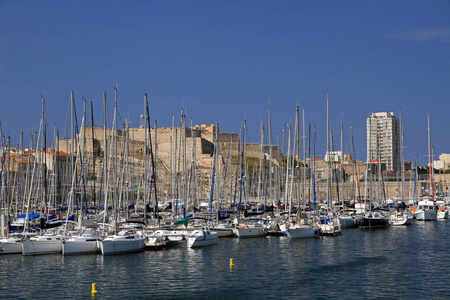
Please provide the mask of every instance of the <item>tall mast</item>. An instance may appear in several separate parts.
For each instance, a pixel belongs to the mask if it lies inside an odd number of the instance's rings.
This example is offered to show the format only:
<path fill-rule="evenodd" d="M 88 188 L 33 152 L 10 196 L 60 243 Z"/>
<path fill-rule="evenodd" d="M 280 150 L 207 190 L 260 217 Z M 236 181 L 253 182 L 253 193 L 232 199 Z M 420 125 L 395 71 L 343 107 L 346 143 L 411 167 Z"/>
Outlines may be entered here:
<path fill-rule="evenodd" d="M 75 147 L 75 134 L 74 115 L 74 93 L 72 89 L 71 94 L 71 165 L 72 167 L 71 172 L 72 170 L 71 174 L 74 174 L 75 162 L 74 163 Z"/>
<path fill-rule="evenodd" d="M 183 209 L 183 218 L 186 217 L 187 201 L 187 175 L 186 154 L 186 121 L 184 112 L 184 108 L 182 106 L 181 111 L 181 120 L 182 126 L 181 130 L 182 132 L 180 138 L 181 138 L 181 142 L 180 147 L 182 147 L 183 163 L 183 204 L 184 202 Z"/>
<path fill-rule="evenodd" d="M 343 146 L 343 116 L 341 116 L 341 134 L 340 147 L 341 151 L 340 164 L 340 181 L 342 184 L 342 189 L 341 187 L 342 195 L 341 200 L 343 204 L 344 198 L 344 191 L 345 193 L 344 183 L 343 164 L 343 157 L 344 153 Z M 339 193 L 338 196 L 339 198 Z"/>
<path fill-rule="evenodd" d="M 299 111 L 299 107 L 297 104 L 296 109 L 296 118 L 295 131 L 296 147 L 294 147 L 295 152 L 296 150 L 297 160 L 297 165 L 292 164 L 292 170 L 293 168 L 292 174 L 292 178 L 294 177 L 295 173 L 295 167 L 297 167 L 299 172 L 298 171 L 298 176 L 300 179 L 300 174 L 299 163 L 301 158 L 300 145 L 300 124 Z M 297 205 L 299 208 L 300 204 L 300 198 L 301 184 L 300 180 L 298 180 L 297 189 L 297 194 L 298 198 Z M 291 188 L 292 190 L 292 185 Z"/>
<path fill-rule="evenodd" d="M 269 137 L 269 170 L 268 168 L 269 176 L 269 199 L 272 203 L 273 201 L 273 194 L 272 175 L 272 157 L 273 153 L 272 146 L 273 143 L 272 138 L 272 134 L 271 117 L 270 106 L 269 104 L 268 113 L 268 119 L 269 133 L 268 131 Z"/>
<path fill-rule="evenodd" d="M 46 98 L 42 97 L 42 117 L 43 121 L 42 134 L 42 152 L 41 159 L 42 157 L 41 166 L 41 174 L 42 182 L 43 186 L 42 193 L 43 198 L 42 198 L 44 210 L 44 213 L 48 214 L 47 203 L 47 191 L 46 170 L 46 157 L 45 153 L 46 147 L 46 129 L 44 113 L 45 105 L 45 99 Z"/>
<path fill-rule="evenodd" d="M 316 187 L 315 183 L 316 173 L 316 158 L 317 148 L 316 129 L 316 125 L 314 125 L 314 129 L 313 154 L 314 158 L 313 169 L 313 205 L 314 211 L 313 209 L 314 216 L 316 213 Z"/>
<path fill-rule="evenodd" d="M 91 108 L 91 125 L 92 145 L 92 154 L 93 174 L 92 178 L 93 182 L 93 196 L 92 200 L 93 200 L 94 209 L 96 212 L 96 178 L 95 159 L 94 142 L 95 138 L 94 131 L 94 124 L 93 109 L 93 105 L 92 101 L 90 102 Z"/>
<path fill-rule="evenodd" d="M 302 108 L 302 129 L 303 135 L 302 139 L 303 143 L 303 199 L 304 203 L 302 204 L 306 204 L 306 159 L 307 161 L 306 152 L 306 144 L 305 125 L 305 110 L 303 106 Z"/>
<path fill-rule="evenodd" d="M 83 98 L 84 104 L 83 108 L 82 127 L 82 139 L 83 145 L 80 156 L 81 160 L 81 168 L 82 184 L 85 185 L 86 183 L 86 174 L 85 157 L 84 157 L 86 145 L 86 138 L 85 134 L 86 126 L 86 99 Z M 81 223 L 81 219 L 83 208 L 83 201 L 86 200 L 86 212 L 88 207 L 87 203 L 86 190 L 84 185 L 82 188 L 82 195 L 80 207 L 81 207 L 79 215 L 80 217 L 80 225 Z"/>
<path fill-rule="evenodd" d="M 118 186 L 117 179 L 117 156 L 118 158 L 117 149 L 117 89 L 116 87 L 114 88 L 115 94 L 114 115 L 113 128 L 112 135 L 113 133 L 114 150 L 114 154 L 112 155 L 113 173 L 113 187 L 114 187 L 112 191 L 113 193 L 113 202 L 115 227 L 115 231 L 117 231 L 118 217 L 118 210 L 119 212 L 118 203 L 118 192 L 117 194 L 118 189 L 117 184 Z M 117 232 L 114 233 L 117 234 Z"/>
<path fill-rule="evenodd" d="M 359 182 L 358 170 L 356 158 L 356 154 L 354 146 L 353 133 L 353 129 L 351 125 L 350 128 L 351 140 L 352 148 L 352 152 L 354 164 L 354 176 L 356 176 L 355 185 L 356 190 L 355 191 L 356 198 L 359 198 L 360 194 L 359 187 L 358 181 Z"/>
<path fill-rule="evenodd" d="M 431 142 L 430 125 L 429 114 L 427 115 L 428 125 L 428 142 L 429 154 L 430 172 L 430 180 L 431 196 L 434 200 L 434 192 L 433 173 L 433 161 L 431 147 Z"/>
<path fill-rule="evenodd" d="M 288 124 L 288 147 L 287 145 L 288 150 L 287 154 L 286 171 L 285 195 L 284 199 L 284 203 L 287 204 L 287 203 L 289 204 L 284 207 L 290 207 L 288 211 L 290 215 L 290 213 L 292 209 L 291 207 L 292 205 L 291 198 L 288 193 L 289 191 L 289 178 L 291 166 L 291 126 L 292 125 Z"/>
<path fill-rule="evenodd" d="M 172 134 L 170 138 L 170 183 L 169 187 L 170 193 L 170 198 L 172 202 L 172 210 L 175 215 L 175 206 L 173 202 L 175 200 L 174 197 L 174 174 L 175 166 L 174 168 L 175 162 L 175 158 L 174 153 L 175 155 L 175 149 L 174 145 L 176 140 L 175 130 L 175 127 L 174 122 L 175 124 L 174 116 L 172 116 Z"/>
<path fill-rule="evenodd" d="M 243 146 L 238 146 L 238 148 L 241 152 L 240 154 L 239 152 L 240 158 L 240 177 L 239 184 L 240 182 L 239 195 L 239 199 L 238 214 L 238 218 L 239 220 L 241 215 L 242 201 L 242 193 L 243 187 L 242 189 L 243 181 L 243 167 L 244 153 Z M 244 143 L 244 139 L 242 131 L 242 128 L 240 128 L 240 144 L 242 144 Z"/>
<path fill-rule="evenodd" d="M 399 125 L 400 141 L 400 145 L 401 165 L 401 197 L 402 201 L 405 201 L 404 196 L 404 189 L 405 179 L 404 160 L 404 139 L 403 134 L 402 117 L 401 108 L 400 106 L 399 119 Z"/>
<path fill-rule="evenodd" d="M 107 199 L 108 197 L 108 167 L 107 160 L 108 162 L 107 131 L 107 110 L 106 95 L 106 91 L 104 91 L 103 95 L 104 117 L 104 145 L 103 150 L 104 154 L 103 163 L 103 179 L 104 201 L 104 215 L 103 224 L 104 222 L 105 224 L 108 211 Z"/>
<path fill-rule="evenodd" d="M 213 166 L 211 178 L 210 198 L 210 220 L 212 220 L 212 210 L 214 195 L 215 175 L 216 162 L 218 154 L 218 121 L 216 121 L 216 127 L 214 146 L 213 162 Z"/>
<path fill-rule="evenodd" d="M 148 128 L 149 138 L 149 145 L 150 149 L 149 149 L 151 161 L 152 171 L 151 183 L 153 188 L 155 198 L 154 219 L 158 219 L 158 226 L 160 225 L 160 221 L 158 215 L 158 201 L 157 194 L 155 172 L 156 174 L 155 168 L 155 164 L 152 145 L 151 132 L 150 122 L 149 109 L 147 98 L 147 93 L 145 93 L 145 101 L 147 117 Z"/>
<path fill-rule="evenodd" d="M 331 197 L 330 178 L 331 174 L 330 165 L 330 133 L 329 114 L 329 95 L 327 92 L 327 135 L 326 133 L 327 139 L 327 145 L 326 149 L 327 163 L 326 161 L 327 169 L 327 206 L 329 210 L 330 208 Z"/>
<path fill-rule="evenodd" d="M 263 127 L 263 122 L 261 117 L 260 122 L 260 152 L 259 169 L 258 182 L 257 197 L 260 202 L 261 197 L 262 185 L 262 177 L 263 175 L 262 168 L 263 154 L 264 156 L 263 149 L 264 140 Z"/>

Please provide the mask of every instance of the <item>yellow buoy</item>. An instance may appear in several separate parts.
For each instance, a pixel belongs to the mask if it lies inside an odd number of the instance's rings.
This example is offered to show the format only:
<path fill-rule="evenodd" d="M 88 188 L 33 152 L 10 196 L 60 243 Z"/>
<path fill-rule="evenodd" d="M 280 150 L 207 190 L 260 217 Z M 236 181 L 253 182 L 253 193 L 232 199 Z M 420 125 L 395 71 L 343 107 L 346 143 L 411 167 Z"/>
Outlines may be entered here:
<path fill-rule="evenodd" d="M 92 289 L 91 293 L 94 294 L 96 294 L 98 292 L 97 289 L 97 284 L 96 283 L 92 283 Z"/>
<path fill-rule="evenodd" d="M 230 258 L 230 267 L 233 267 L 234 266 L 233 259 L 234 258 Z"/>

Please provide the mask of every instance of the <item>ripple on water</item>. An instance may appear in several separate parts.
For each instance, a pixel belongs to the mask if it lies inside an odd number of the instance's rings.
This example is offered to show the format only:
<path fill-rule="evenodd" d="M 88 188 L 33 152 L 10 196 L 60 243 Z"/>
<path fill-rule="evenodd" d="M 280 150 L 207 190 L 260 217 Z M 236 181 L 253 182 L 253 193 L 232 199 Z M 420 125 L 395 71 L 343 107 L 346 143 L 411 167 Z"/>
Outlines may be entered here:
<path fill-rule="evenodd" d="M 0 256 L 0 293 L 2 299 L 49 298 L 84 298 L 90 296 L 91 282 L 96 282 L 98 291 L 97 299 L 111 299 L 124 298 L 143 299 L 154 298 L 213 299 L 230 298 L 237 299 L 260 298 L 278 299 L 295 298 L 315 299 L 320 298 L 356 298 L 360 299 L 391 298 L 450 298 L 448 288 L 450 281 L 446 271 L 450 268 L 450 258 L 448 254 L 450 247 L 450 221 L 438 222 L 423 222 L 407 227 L 393 227 L 382 230 L 345 230 L 341 236 L 318 239 L 292 240 L 285 237 L 275 237 L 248 239 L 221 238 L 218 245 L 199 249 L 188 249 L 184 247 L 115 256 L 88 255 L 64 257 L 60 255 L 25 257 L 20 255 Z M 229 267 L 229 258 L 234 258 L 234 268 Z"/>

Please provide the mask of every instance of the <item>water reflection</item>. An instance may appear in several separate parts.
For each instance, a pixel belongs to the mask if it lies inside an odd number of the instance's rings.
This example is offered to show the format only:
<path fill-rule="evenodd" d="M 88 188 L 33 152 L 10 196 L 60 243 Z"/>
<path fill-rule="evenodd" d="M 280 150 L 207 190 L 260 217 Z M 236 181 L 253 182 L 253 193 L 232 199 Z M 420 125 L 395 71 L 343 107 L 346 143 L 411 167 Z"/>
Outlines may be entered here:
<path fill-rule="evenodd" d="M 448 298 L 447 287 L 450 282 L 447 275 L 450 264 L 448 253 L 450 246 L 449 221 L 439 222 L 423 222 L 407 227 L 393 227 L 382 230 L 345 230 L 341 236 L 318 239 L 292 240 L 285 237 L 276 237 L 245 239 L 220 239 L 218 245 L 197 249 L 181 247 L 164 250 L 105 257 L 99 255 L 65 256 L 57 255 L 31 256 L 12 255 L 0 257 L 0 294 L 2 299 L 33 298 L 90 298 L 91 284 L 96 281 L 98 292 L 96 299 L 121 298 L 143 299 L 148 298 L 245 298 L 375 298 L 379 297 L 394 298 Z M 234 258 L 234 267 L 230 273 L 229 259 Z"/>

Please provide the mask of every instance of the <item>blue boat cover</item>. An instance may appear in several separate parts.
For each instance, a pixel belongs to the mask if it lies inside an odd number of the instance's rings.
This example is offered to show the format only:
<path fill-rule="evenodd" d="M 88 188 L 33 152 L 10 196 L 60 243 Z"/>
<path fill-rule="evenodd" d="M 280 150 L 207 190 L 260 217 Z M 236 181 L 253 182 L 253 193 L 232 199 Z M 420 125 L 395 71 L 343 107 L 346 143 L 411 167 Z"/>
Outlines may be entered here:
<path fill-rule="evenodd" d="M 35 218 L 37 218 L 41 215 L 38 214 L 33 213 L 29 214 L 29 220 L 31 220 Z M 23 214 L 19 216 L 18 215 L 17 219 L 22 218 L 26 218 L 26 214 Z"/>

